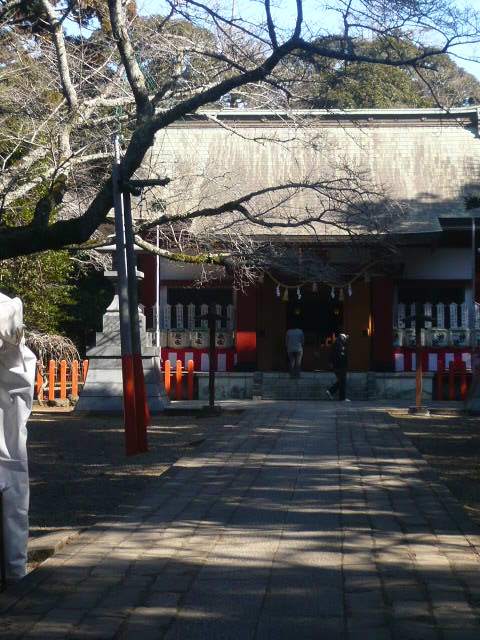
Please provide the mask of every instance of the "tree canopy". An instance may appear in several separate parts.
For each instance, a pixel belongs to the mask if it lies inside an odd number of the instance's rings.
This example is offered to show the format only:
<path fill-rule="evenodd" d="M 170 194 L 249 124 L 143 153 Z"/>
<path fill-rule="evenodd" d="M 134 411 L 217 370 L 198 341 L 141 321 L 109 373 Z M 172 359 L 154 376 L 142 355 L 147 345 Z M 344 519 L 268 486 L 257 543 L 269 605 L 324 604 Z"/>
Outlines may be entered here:
<path fill-rule="evenodd" d="M 460 45 L 477 43 L 480 38 L 479 14 L 474 8 L 444 0 L 374 0 L 334 1 L 329 4 L 343 29 L 327 34 L 316 22 L 316 11 L 305 10 L 301 0 L 283 3 L 294 6 L 297 15 L 291 26 L 280 25 L 270 0 L 263 1 L 263 11 L 256 21 L 233 14 L 230 3 L 224 9 L 200 0 L 166 0 L 164 16 L 139 17 L 134 2 L 118 0 L 0 0 L 0 260 L 54 249 L 87 250 L 102 238 L 103 228 L 112 205 L 112 135 L 121 131 L 124 137 L 123 170 L 127 179 L 136 173 L 153 142 L 155 134 L 188 114 L 210 107 L 288 108 L 308 104 L 321 107 L 392 106 L 407 102 L 409 106 L 461 104 L 478 98 L 478 84 L 457 70 L 447 55 Z M 232 200 L 226 194 L 216 213 L 232 211 L 245 216 L 255 196 Z M 162 222 L 168 226 L 168 209 L 162 211 Z M 190 211 L 184 217 L 199 215 Z"/>

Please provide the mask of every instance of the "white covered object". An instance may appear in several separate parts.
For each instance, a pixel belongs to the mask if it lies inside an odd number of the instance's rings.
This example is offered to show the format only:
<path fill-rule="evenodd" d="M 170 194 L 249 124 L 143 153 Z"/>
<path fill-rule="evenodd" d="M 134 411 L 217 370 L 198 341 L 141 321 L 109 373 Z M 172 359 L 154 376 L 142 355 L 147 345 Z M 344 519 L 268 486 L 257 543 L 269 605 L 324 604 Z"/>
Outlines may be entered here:
<path fill-rule="evenodd" d="M 23 307 L 19 298 L 11 299 L 0 293 L 0 489 L 3 493 L 3 509 L 6 570 L 7 577 L 14 579 L 22 578 L 26 571 L 28 532 L 28 510 L 29 492 L 26 424 L 31 411 L 34 385 L 36 357 L 23 343 Z"/>

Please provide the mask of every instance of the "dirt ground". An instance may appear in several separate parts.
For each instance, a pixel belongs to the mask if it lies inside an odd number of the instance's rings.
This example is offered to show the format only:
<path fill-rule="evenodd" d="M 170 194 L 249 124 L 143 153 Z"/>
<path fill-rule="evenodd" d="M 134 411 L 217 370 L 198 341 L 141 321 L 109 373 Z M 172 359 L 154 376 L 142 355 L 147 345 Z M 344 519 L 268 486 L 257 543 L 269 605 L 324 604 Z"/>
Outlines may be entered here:
<path fill-rule="evenodd" d="M 197 417 L 193 415 L 174 416 L 168 415 L 152 416 L 152 425 L 148 431 L 149 452 L 126 458 L 123 418 L 111 416 L 82 417 L 73 413 L 38 409 L 33 411 L 27 426 L 30 481 L 30 538 L 65 529 L 79 529 L 109 518 L 114 513 L 134 505 L 136 494 L 155 482 L 177 459 L 223 429 L 225 424 L 234 424 L 239 418 L 239 413 L 227 412 L 215 417 Z"/>
<path fill-rule="evenodd" d="M 429 417 L 423 417 L 393 414 L 394 419 L 432 467 L 438 476 L 449 488 L 453 495 L 457 498 L 471 518 L 480 524 L 480 417 L 474 417 L 466 415 L 433 415 Z"/>

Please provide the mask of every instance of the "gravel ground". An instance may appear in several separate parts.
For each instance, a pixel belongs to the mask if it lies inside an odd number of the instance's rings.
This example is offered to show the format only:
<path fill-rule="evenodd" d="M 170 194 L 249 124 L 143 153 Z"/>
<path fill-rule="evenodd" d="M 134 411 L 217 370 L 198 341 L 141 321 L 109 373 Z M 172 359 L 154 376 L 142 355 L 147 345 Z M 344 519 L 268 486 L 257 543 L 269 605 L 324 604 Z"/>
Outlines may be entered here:
<path fill-rule="evenodd" d="M 433 415 L 429 417 L 422 417 L 406 415 L 393 414 L 394 418 L 405 434 L 411 440 L 439 477 L 448 487 L 452 493 L 462 505 L 469 516 L 480 525 L 480 417 L 465 415 Z"/>
<path fill-rule="evenodd" d="M 152 416 L 152 425 L 148 431 L 149 452 L 126 458 L 123 418 L 114 416 L 84 416 L 47 409 L 33 409 L 28 425 L 28 446 L 30 481 L 30 538 L 66 529 L 80 529 L 108 518 L 119 510 L 134 506 L 136 495 L 154 482 L 182 455 L 222 430 L 225 424 L 236 423 L 240 414 L 228 411 L 214 417 L 197 417 L 193 415 L 168 415 Z"/>

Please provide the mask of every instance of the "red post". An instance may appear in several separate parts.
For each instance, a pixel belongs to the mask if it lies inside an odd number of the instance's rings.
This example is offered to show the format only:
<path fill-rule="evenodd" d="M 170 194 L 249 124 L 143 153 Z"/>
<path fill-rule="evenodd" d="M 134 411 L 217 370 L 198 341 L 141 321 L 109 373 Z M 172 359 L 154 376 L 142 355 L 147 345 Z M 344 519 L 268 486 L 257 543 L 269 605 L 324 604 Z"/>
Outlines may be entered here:
<path fill-rule="evenodd" d="M 176 398 L 177 400 L 181 400 L 182 396 L 182 364 L 181 360 L 177 359 L 176 364 Z"/>
<path fill-rule="evenodd" d="M 49 364 L 49 381 L 48 400 L 50 401 L 54 401 L 55 397 L 55 374 L 56 370 L 55 361 L 50 359 Z"/>
<path fill-rule="evenodd" d="M 164 373 L 164 383 L 166 395 L 170 398 L 171 390 L 171 364 L 169 360 L 165 360 Z"/>
<path fill-rule="evenodd" d="M 122 360 L 123 398 L 124 410 L 126 453 L 127 456 L 134 455 L 138 452 L 137 445 L 137 431 L 135 405 L 135 387 L 134 380 L 133 355 L 123 355 Z"/>
<path fill-rule="evenodd" d="M 437 400 L 442 400 L 443 398 L 443 366 L 441 361 L 440 358 L 437 358 Z"/>
<path fill-rule="evenodd" d="M 66 372 L 66 362 L 65 360 L 61 360 L 60 365 L 60 399 L 62 400 L 66 400 L 66 377 L 67 379 Z"/>
<path fill-rule="evenodd" d="M 83 381 L 85 384 L 86 380 L 88 371 L 89 362 L 88 359 L 87 359 L 83 361 Z"/>
<path fill-rule="evenodd" d="M 78 396 L 78 378 L 79 364 L 77 360 L 74 360 L 72 364 L 72 396 Z"/>
<path fill-rule="evenodd" d="M 193 400 L 194 382 L 194 361 L 189 359 L 188 364 L 188 400 Z"/>
<path fill-rule="evenodd" d="M 44 400 L 43 399 L 43 392 L 42 388 L 43 384 L 43 377 L 38 368 L 37 367 L 36 378 L 36 389 L 37 399 L 40 401 Z"/>
<path fill-rule="evenodd" d="M 138 354 L 133 354 L 133 363 L 135 386 L 135 403 L 137 428 L 138 452 L 148 452 L 147 433 L 147 428 L 150 424 L 150 417 L 148 404 L 146 394 L 146 389 L 143 370 L 142 357 Z"/>
<path fill-rule="evenodd" d="M 467 388 L 466 367 L 466 362 L 462 361 L 460 369 L 461 381 L 460 387 L 460 391 L 461 399 L 465 400 L 467 392 Z"/>
<path fill-rule="evenodd" d="M 454 363 L 453 361 L 449 363 L 449 400 L 454 400 L 455 398 L 455 378 Z"/>

